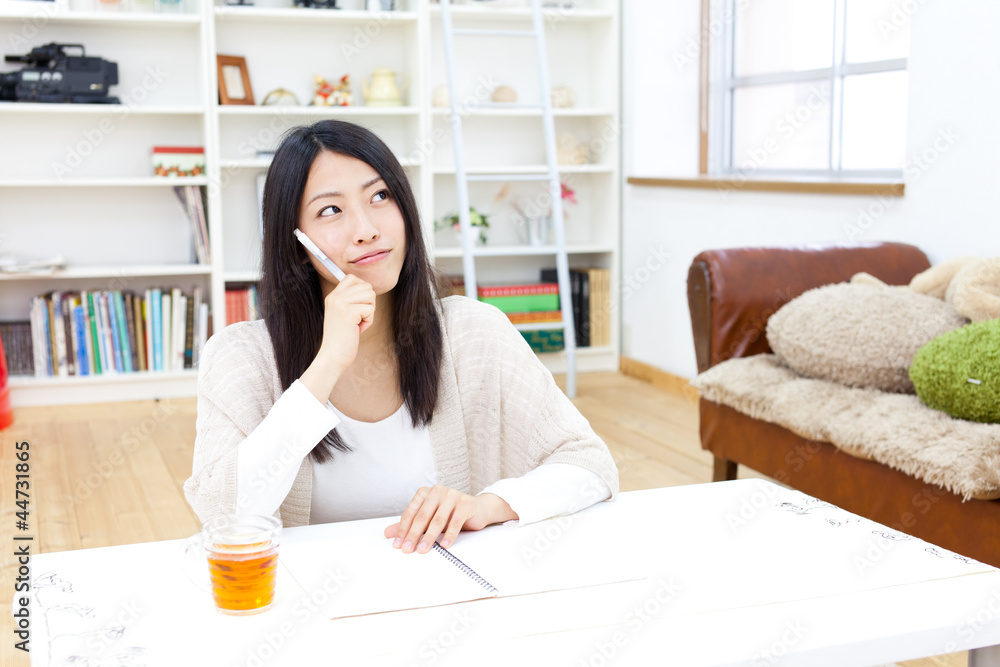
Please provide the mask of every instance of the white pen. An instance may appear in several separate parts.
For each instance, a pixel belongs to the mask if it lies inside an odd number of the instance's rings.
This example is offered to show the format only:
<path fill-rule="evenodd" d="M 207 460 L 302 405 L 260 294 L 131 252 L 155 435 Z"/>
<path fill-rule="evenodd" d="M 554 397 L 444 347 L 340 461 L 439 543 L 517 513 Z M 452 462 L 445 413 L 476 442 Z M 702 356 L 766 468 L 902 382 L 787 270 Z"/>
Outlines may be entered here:
<path fill-rule="evenodd" d="M 299 229 L 295 229 L 294 233 L 298 239 L 339 281 L 345 280 L 346 274 L 331 260 L 322 251 L 310 238 Z"/>

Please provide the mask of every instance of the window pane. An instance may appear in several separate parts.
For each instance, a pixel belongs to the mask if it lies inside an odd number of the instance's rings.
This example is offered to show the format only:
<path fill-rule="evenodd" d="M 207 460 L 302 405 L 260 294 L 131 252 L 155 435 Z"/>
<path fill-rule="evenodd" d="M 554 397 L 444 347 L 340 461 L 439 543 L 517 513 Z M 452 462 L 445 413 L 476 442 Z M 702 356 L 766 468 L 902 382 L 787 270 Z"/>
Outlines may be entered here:
<path fill-rule="evenodd" d="M 733 170 L 748 176 L 761 169 L 829 169 L 830 86 L 828 81 L 738 88 L 734 91 L 733 122 Z"/>
<path fill-rule="evenodd" d="M 845 77 L 844 84 L 842 169 L 902 169 L 905 158 L 907 82 L 907 72 L 889 72 Z"/>
<path fill-rule="evenodd" d="M 734 72 L 736 76 L 815 69 L 830 67 L 832 62 L 834 7 L 834 0 L 755 0 L 748 3 L 737 3 L 734 28 L 735 45 Z"/>
<path fill-rule="evenodd" d="M 875 61 L 908 57 L 910 29 L 909 16 L 900 8 L 906 4 L 896 0 L 846 0 L 846 33 L 845 56 L 846 61 L 852 63 Z"/>

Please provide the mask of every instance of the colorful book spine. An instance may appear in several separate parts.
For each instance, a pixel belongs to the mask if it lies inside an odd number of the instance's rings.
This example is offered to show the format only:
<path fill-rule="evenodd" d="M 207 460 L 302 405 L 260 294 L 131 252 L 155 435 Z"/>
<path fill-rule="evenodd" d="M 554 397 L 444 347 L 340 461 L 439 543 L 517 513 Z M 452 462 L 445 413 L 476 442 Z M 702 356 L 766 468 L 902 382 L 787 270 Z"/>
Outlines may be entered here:
<path fill-rule="evenodd" d="M 171 351 L 172 335 L 172 301 L 171 294 L 167 291 L 163 291 L 161 298 L 161 332 L 160 336 L 162 352 L 162 370 L 167 371 L 172 370 L 172 355 Z"/>
<path fill-rule="evenodd" d="M 549 294 L 517 295 L 490 297 L 480 297 L 480 300 L 496 307 L 504 313 L 510 313 L 552 311 L 560 309 L 558 292 Z"/>
<path fill-rule="evenodd" d="M 125 372 L 118 322 L 118 316 L 116 310 L 114 297 L 111 292 L 104 293 L 104 300 L 107 308 L 112 347 L 111 352 L 113 356 L 116 370 L 120 373 Z"/>
<path fill-rule="evenodd" d="M 558 310 L 552 311 L 542 311 L 514 313 L 506 313 L 512 323 L 517 324 L 550 323 L 558 323 L 562 321 L 562 313 Z"/>
<path fill-rule="evenodd" d="M 208 314 L 208 303 L 203 301 L 200 305 L 200 313 L 198 319 L 198 323 L 197 342 L 195 364 L 200 364 L 200 354 L 207 340 L 209 319 Z"/>
<path fill-rule="evenodd" d="M 501 297 L 558 294 L 558 284 L 555 282 L 547 282 L 545 283 L 521 285 L 479 287 L 479 297 Z"/>
<path fill-rule="evenodd" d="M 162 297 L 161 290 L 157 288 L 151 290 L 151 308 L 152 314 L 151 318 L 153 347 L 153 357 L 154 361 L 153 370 L 159 371 L 163 370 L 162 353 Z"/>
<path fill-rule="evenodd" d="M 193 296 L 186 299 L 186 305 L 184 339 L 184 357 L 183 368 L 188 369 L 193 368 L 194 323 L 195 317 L 195 300 Z"/>
<path fill-rule="evenodd" d="M 148 370 L 146 365 L 144 319 L 142 313 L 142 298 L 138 295 L 132 295 L 132 299 L 131 307 L 133 311 L 133 320 L 135 328 L 135 332 L 137 353 L 137 370 Z"/>
<path fill-rule="evenodd" d="M 73 308 L 72 293 L 67 292 L 61 296 L 62 324 L 64 337 L 66 344 L 66 360 L 67 372 L 70 376 L 74 376 L 78 374 L 77 365 L 75 326 L 73 315 Z"/>
<path fill-rule="evenodd" d="M 103 362 L 98 335 L 98 319 L 95 314 L 94 303 L 95 296 L 93 292 L 86 292 L 86 298 L 90 324 L 91 346 L 93 350 L 95 375 L 104 373 L 103 366 Z"/>
<path fill-rule="evenodd" d="M 152 328 L 152 308 L 151 304 L 152 296 L 152 290 L 145 290 L 141 306 L 144 325 L 144 329 L 146 344 L 146 370 L 150 371 L 154 370 L 154 358 Z"/>
<path fill-rule="evenodd" d="M 131 292 L 126 292 L 121 294 L 121 303 L 126 325 L 127 337 L 130 350 L 130 361 L 132 371 L 139 371 L 138 350 L 134 318 L 134 309 Z"/>
<path fill-rule="evenodd" d="M 83 306 L 77 305 L 74 300 L 74 315 L 77 357 L 77 367 L 78 375 L 90 375 L 91 373 L 88 362 L 86 350 L 86 340 L 87 332 L 85 324 Z"/>
<path fill-rule="evenodd" d="M 564 335 L 562 330 L 542 330 L 538 331 L 525 331 L 520 333 L 536 353 L 549 352 L 557 352 L 564 349 Z"/>
<path fill-rule="evenodd" d="M 116 318 L 118 341 L 116 352 L 116 361 L 120 353 L 123 366 L 125 372 L 133 372 L 134 368 L 132 362 L 131 345 L 128 333 L 128 328 L 124 309 L 123 296 L 120 291 L 115 291 L 111 293 L 111 297 Z"/>
<path fill-rule="evenodd" d="M 88 292 L 82 291 L 80 294 L 80 306 L 83 312 L 84 328 L 84 346 L 87 359 L 87 367 L 90 375 L 96 375 L 96 364 L 92 342 L 91 331 L 91 321 L 88 304 Z"/>
<path fill-rule="evenodd" d="M 108 293 L 101 291 L 99 301 L 103 330 L 102 335 L 104 348 L 108 366 L 113 373 L 121 373 L 122 369 L 116 358 L 111 315 L 109 308 Z"/>
<path fill-rule="evenodd" d="M 182 370 L 184 367 L 184 334 L 186 311 L 186 296 L 180 293 L 180 290 L 175 288 L 173 296 L 173 323 L 172 356 L 173 360 L 172 367 L 173 370 Z"/>
<path fill-rule="evenodd" d="M 55 349 L 54 359 L 57 361 L 58 365 L 57 375 L 61 377 L 68 376 L 68 366 L 66 354 L 66 340 L 64 324 L 62 313 L 61 294 L 57 292 L 53 292 L 52 297 L 52 305 L 50 311 L 50 326 L 54 333 Z"/>

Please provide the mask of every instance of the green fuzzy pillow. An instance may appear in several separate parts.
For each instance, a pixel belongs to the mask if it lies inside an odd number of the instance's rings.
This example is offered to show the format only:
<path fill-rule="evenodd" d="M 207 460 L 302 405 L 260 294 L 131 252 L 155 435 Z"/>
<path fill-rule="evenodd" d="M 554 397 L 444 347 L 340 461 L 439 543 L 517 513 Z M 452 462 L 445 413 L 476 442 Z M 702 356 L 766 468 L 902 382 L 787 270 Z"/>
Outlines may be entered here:
<path fill-rule="evenodd" d="M 938 336 L 918 350 L 909 369 L 909 374 L 919 397 L 928 406 L 945 412 L 953 417 L 985 423 L 1000 423 L 1000 318 L 970 324 Z"/>

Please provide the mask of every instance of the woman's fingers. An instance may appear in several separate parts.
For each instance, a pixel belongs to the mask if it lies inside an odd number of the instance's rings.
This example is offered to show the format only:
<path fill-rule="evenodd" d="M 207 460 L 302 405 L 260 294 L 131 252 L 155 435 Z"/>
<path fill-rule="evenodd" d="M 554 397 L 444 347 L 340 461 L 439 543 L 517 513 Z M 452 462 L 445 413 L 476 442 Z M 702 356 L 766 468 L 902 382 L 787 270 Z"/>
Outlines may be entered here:
<path fill-rule="evenodd" d="M 424 499 L 431 489 L 428 487 L 420 487 L 415 494 L 413 498 L 404 510 L 401 516 L 396 536 L 393 543 L 394 548 L 403 548 L 405 543 L 404 539 L 408 534 L 417 512 L 421 509 Z M 410 551 L 415 546 L 416 542 L 410 543 Z"/>
<path fill-rule="evenodd" d="M 449 523 L 452 516 L 456 509 L 455 504 L 446 496 L 444 500 L 438 507 L 427 527 L 424 531 L 424 535 L 418 544 L 417 551 L 424 553 L 430 550 L 433 544 L 441 534 Z"/>
<path fill-rule="evenodd" d="M 452 545 L 465 524 L 471 516 L 472 510 L 465 510 L 462 506 L 469 503 L 463 501 L 452 514 L 446 530 L 443 536 L 439 541 L 442 547 L 447 548 Z"/>
<path fill-rule="evenodd" d="M 459 531 L 464 520 L 461 516 L 463 512 L 468 512 L 465 494 L 439 484 L 431 488 L 421 487 L 402 514 L 393 544 L 397 548 L 401 548 L 404 553 L 410 553 L 414 551 L 425 553 L 430 550 L 435 540 L 444 532 L 451 529 L 457 517 Z"/>

